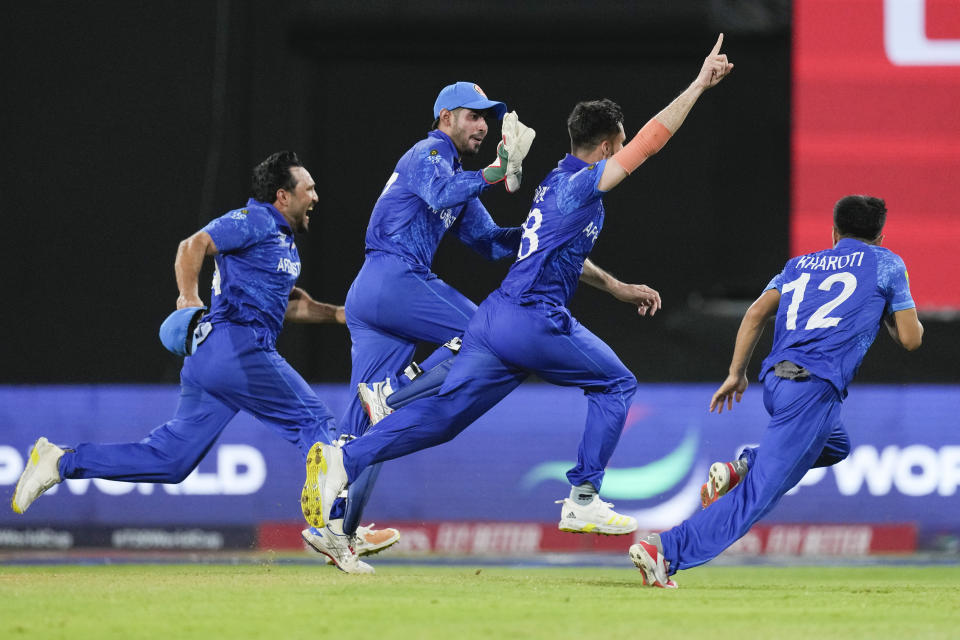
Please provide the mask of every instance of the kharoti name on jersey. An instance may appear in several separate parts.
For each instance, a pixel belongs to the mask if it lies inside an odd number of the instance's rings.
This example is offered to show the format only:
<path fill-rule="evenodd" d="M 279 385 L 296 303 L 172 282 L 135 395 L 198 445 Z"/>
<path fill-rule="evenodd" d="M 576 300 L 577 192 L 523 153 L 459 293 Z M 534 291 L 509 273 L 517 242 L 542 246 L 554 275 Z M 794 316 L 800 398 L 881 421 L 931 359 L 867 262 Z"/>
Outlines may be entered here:
<path fill-rule="evenodd" d="M 828 271 L 862 266 L 862 261 L 865 254 L 861 251 L 839 256 L 835 255 L 807 255 L 800 257 L 795 265 L 797 269 Z"/>

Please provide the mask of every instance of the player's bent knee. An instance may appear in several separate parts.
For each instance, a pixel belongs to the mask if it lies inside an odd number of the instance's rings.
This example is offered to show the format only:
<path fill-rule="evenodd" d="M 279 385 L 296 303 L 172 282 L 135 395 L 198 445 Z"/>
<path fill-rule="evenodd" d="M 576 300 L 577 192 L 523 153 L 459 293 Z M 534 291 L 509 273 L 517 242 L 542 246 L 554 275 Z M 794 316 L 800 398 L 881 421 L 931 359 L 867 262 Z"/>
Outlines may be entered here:
<path fill-rule="evenodd" d="M 174 462 L 169 468 L 161 481 L 166 484 L 177 484 L 185 480 L 190 474 L 196 466 L 196 464 L 192 462 L 188 463 Z"/>
<path fill-rule="evenodd" d="M 618 395 L 629 401 L 635 395 L 638 384 L 634 375 L 627 370 L 617 377 L 612 379 L 606 388 L 605 393 Z"/>

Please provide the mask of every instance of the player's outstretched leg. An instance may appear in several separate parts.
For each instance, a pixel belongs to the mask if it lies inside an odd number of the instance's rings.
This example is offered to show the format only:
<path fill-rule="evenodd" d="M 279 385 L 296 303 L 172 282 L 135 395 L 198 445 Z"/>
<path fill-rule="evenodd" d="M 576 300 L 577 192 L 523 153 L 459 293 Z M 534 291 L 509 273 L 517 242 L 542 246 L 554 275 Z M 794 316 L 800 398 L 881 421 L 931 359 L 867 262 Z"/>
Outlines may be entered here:
<path fill-rule="evenodd" d="M 17 483 L 11 503 L 13 511 L 19 514 L 23 514 L 33 501 L 53 486 L 62 481 L 57 465 L 65 450 L 51 443 L 44 437 L 39 437 L 32 449 L 25 467 Z"/>
<path fill-rule="evenodd" d="M 714 462 L 709 469 L 708 482 L 701 486 L 701 504 L 704 509 L 712 504 L 739 484 L 748 471 L 747 459 L 741 458 L 732 462 Z"/>
<path fill-rule="evenodd" d="M 663 550 L 659 534 L 650 534 L 629 548 L 630 558 L 642 574 L 643 584 L 650 587 L 669 588 L 677 588 L 677 584 L 668 577 L 668 566 L 663 556 Z"/>
<path fill-rule="evenodd" d="M 302 511 L 307 523 L 316 528 L 322 528 L 329 519 L 330 508 L 340 492 L 348 485 L 347 476 L 343 463 L 343 454 L 339 447 L 318 442 L 309 449 L 306 461 L 306 477 L 301 496 Z"/>
<path fill-rule="evenodd" d="M 613 504 L 601 500 L 598 494 L 594 493 L 592 499 L 588 504 L 583 505 L 570 498 L 555 501 L 562 506 L 561 518 L 558 526 L 561 531 L 576 533 L 589 533 L 605 535 L 623 535 L 631 533 L 637 529 L 637 522 L 635 518 L 619 514 L 612 510 Z"/>
<path fill-rule="evenodd" d="M 356 541 L 354 537 L 333 530 L 330 526 L 320 528 L 312 527 L 305 529 L 301 532 L 302 538 L 309 547 L 327 557 L 332 564 L 345 573 L 356 574 L 372 574 L 376 571 L 368 564 L 359 560 L 356 548 Z"/>

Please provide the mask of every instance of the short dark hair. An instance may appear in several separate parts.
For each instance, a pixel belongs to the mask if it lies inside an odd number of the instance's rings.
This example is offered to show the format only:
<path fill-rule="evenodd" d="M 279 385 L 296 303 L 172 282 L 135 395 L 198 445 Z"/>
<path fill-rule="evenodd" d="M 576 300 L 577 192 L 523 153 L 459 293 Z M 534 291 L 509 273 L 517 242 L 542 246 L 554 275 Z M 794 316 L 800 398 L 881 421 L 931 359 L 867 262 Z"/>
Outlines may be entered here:
<path fill-rule="evenodd" d="M 295 152 L 289 151 L 280 151 L 272 154 L 253 168 L 250 197 L 258 201 L 266 203 L 273 203 L 276 199 L 276 192 L 280 189 L 291 191 L 295 189 L 297 181 L 290 171 L 291 167 L 299 167 L 303 166 Z"/>
<path fill-rule="evenodd" d="M 880 236 L 885 224 L 887 211 L 884 199 L 863 195 L 850 195 L 838 200 L 834 207 L 834 225 L 841 236 L 858 238 L 863 240 L 872 241 Z"/>
<path fill-rule="evenodd" d="M 595 100 L 579 102 L 568 117 L 567 126 L 571 141 L 571 145 L 574 150 L 595 147 L 615 134 L 619 133 L 623 120 L 623 113 L 621 107 L 616 103 L 608 99 Z"/>

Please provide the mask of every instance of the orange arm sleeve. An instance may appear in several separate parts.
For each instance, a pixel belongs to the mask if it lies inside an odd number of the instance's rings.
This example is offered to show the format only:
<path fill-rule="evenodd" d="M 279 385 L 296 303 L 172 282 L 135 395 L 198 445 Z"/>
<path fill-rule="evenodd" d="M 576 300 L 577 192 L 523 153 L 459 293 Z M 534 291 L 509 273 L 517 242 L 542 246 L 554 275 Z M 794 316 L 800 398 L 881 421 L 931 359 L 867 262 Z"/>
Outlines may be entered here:
<path fill-rule="evenodd" d="M 613 157 L 629 175 L 648 158 L 658 152 L 666 143 L 672 134 L 656 117 L 647 122 L 630 142 Z"/>

